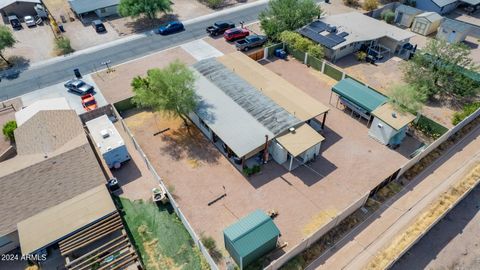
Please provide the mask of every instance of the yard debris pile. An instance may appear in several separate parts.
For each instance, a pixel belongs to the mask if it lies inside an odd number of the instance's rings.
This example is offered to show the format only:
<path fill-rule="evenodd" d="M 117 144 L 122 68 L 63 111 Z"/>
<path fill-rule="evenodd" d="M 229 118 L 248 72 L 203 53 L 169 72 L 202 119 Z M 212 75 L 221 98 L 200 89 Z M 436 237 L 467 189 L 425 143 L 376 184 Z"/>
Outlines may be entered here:
<path fill-rule="evenodd" d="M 304 236 L 308 236 L 319 229 L 322 226 L 326 224 L 336 217 L 335 216 L 338 214 L 338 211 L 334 209 L 328 209 L 326 210 L 321 212 L 312 218 L 312 220 L 304 227 L 302 232 Z"/>
<path fill-rule="evenodd" d="M 442 194 L 438 200 L 431 204 L 427 211 L 422 214 L 403 234 L 399 236 L 386 248 L 381 252 L 376 255 L 364 269 L 384 269 L 388 267 L 392 261 L 396 259 L 406 249 L 425 232 L 441 217 L 452 207 L 457 203 L 466 192 L 474 188 L 480 180 L 480 165 L 477 164 L 469 174 L 463 178 L 448 190 Z"/>

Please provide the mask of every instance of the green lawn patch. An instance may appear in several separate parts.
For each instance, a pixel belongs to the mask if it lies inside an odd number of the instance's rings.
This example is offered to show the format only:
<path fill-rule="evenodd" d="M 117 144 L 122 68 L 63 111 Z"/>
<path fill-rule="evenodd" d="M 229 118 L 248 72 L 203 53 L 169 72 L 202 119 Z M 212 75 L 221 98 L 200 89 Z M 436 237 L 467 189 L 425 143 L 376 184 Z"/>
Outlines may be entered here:
<path fill-rule="evenodd" d="M 209 269 L 209 267 L 187 231 L 173 210 L 163 206 L 158 206 L 152 202 L 136 201 L 131 201 L 125 198 L 116 198 L 116 202 L 123 211 L 123 218 L 139 252 L 146 269 L 159 270 L 175 269 L 190 270 Z"/>

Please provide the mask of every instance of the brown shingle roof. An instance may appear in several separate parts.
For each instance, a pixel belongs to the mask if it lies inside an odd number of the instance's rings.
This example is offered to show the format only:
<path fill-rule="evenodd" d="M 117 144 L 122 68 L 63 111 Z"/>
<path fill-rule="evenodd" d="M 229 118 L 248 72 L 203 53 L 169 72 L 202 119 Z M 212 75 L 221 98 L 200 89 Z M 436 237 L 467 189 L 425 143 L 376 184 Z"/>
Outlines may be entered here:
<path fill-rule="evenodd" d="M 79 119 L 73 111 L 41 111 L 26 122 L 15 132 L 17 147 L 21 149 L 17 157 L 0 163 L 0 228 L 0 236 L 15 231 L 17 223 L 42 211 L 72 198 L 77 195 L 105 183 L 105 178 L 83 130 Z M 45 159 L 44 148 L 38 147 L 35 143 L 51 146 Z"/>

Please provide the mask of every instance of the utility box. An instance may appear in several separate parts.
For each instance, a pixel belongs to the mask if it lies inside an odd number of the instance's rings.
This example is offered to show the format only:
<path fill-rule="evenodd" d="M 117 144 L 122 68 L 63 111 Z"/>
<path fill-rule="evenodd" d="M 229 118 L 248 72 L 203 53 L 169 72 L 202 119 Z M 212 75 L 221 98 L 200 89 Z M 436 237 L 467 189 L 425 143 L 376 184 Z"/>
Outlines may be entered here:
<path fill-rule="evenodd" d="M 113 124 L 110 120 L 106 114 L 85 123 L 95 144 L 109 168 L 120 168 L 121 164 L 129 160 L 130 160 L 130 156 L 122 138 L 117 130 Z"/>

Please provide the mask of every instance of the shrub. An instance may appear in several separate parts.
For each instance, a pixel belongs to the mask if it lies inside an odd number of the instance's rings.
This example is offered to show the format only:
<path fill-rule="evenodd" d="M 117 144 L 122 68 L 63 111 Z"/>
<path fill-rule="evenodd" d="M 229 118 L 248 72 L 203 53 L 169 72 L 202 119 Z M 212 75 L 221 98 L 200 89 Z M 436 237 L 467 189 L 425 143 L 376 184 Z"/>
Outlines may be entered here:
<path fill-rule="evenodd" d="M 220 7 L 224 2 L 224 0 L 203 0 L 207 6 L 214 9 Z"/>
<path fill-rule="evenodd" d="M 320 59 L 324 58 L 324 48 L 319 45 L 314 45 L 316 44 L 309 46 L 307 50 L 307 53 L 312 56 L 318 59 Z"/>
<path fill-rule="evenodd" d="M 363 51 L 359 51 L 356 53 L 356 57 L 358 61 L 365 61 L 367 56 L 367 53 Z"/>
<path fill-rule="evenodd" d="M 324 57 L 324 48 L 319 45 L 304 37 L 297 33 L 290 31 L 285 31 L 280 34 L 280 40 L 293 48 L 293 49 L 308 53 L 312 56 L 321 59 Z"/>
<path fill-rule="evenodd" d="M 452 119 L 452 123 L 453 125 L 457 125 L 459 123 L 464 119 L 480 108 L 480 102 L 476 102 L 474 103 L 468 104 L 464 106 L 460 112 L 455 112 Z"/>
<path fill-rule="evenodd" d="M 344 5 L 349 6 L 355 7 L 359 5 L 359 0 L 343 0 Z"/>
<path fill-rule="evenodd" d="M 206 248 L 209 250 L 217 249 L 216 248 L 216 243 L 214 239 L 210 236 L 201 235 L 201 241 L 205 247 Z"/>
<path fill-rule="evenodd" d="M 387 10 L 383 12 L 382 12 L 381 16 L 383 20 L 389 24 L 392 24 L 394 21 L 395 17 L 395 13 L 391 10 Z"/>
<path fill-rule="evenodd" d="M 376 9 L 377 8 L 379 4 L 378 0 L 365 0 L 363 4 L 363 9 L 368 10 L 366 11 L 371 11 Z"/>
<path fill-rule="evenodd" d="M 60 37 L 54 40 L 55 44 L 55 50 L 57 55 L 63 55 L 68 54 L 74 52 L 73 48 L 71 46 L 70 40 L 66 37 Z"/>
<path fill-rule="evenodd" d="M 5 123 L 2 130 L 5 138 L 6 140 L 10 140 L 12 143 L 14 140 L 14 131 L 17 127 L 17 125 L 16 121 L 12 120 Z"/>

